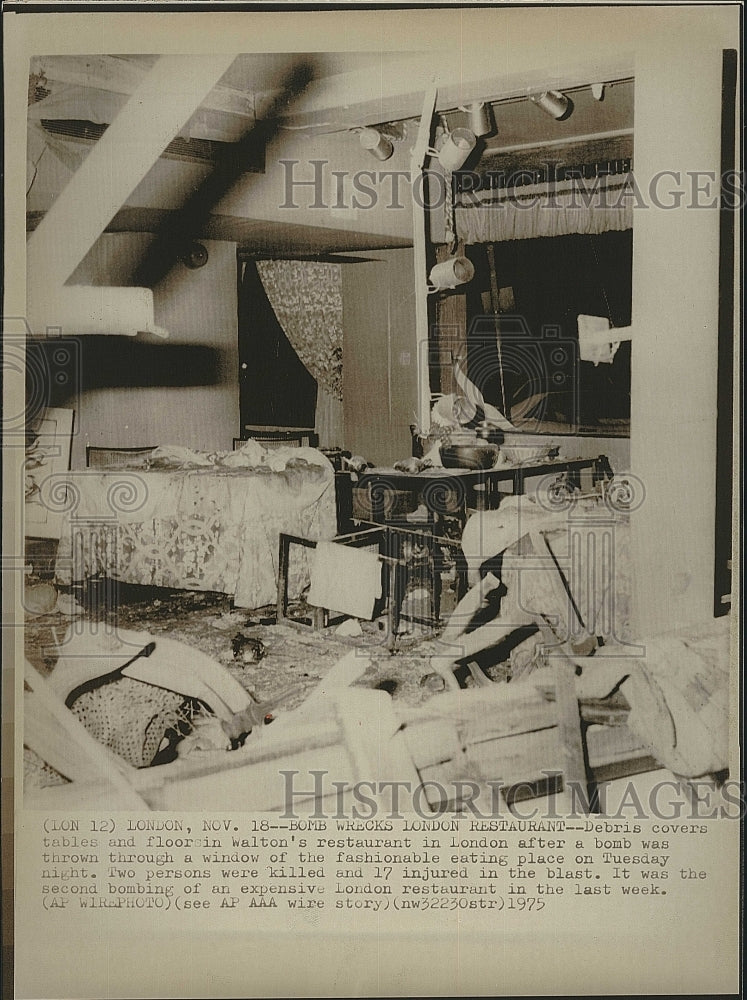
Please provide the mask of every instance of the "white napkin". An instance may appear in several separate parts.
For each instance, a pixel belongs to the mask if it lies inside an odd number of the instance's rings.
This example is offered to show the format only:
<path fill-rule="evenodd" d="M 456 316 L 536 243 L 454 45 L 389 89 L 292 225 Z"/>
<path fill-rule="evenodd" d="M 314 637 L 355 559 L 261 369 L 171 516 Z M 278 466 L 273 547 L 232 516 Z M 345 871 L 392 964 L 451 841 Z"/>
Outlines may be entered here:
<path fill-rule="evenodd" d="M 313 605 L 368 620 L 372 618 L 376 600 L 381 596 L 381 564 L 376 553 L 338 544 L 333 542 L 318 542 L 311 561 L 311 586 L 307 601 Z"/>

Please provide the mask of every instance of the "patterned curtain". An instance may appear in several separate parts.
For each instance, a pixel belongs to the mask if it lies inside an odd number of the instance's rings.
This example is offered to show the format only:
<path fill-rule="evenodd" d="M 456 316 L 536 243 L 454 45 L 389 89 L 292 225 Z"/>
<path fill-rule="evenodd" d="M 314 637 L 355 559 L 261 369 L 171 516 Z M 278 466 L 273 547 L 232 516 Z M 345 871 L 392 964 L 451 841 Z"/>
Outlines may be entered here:
<path fill-rule="evenodd" d="M 257 261 L 257 269 L 270 303 L 285 334 L 301 361 L 317 382 L 316 429 L 321 447 L 340 447 L 344 439 L 342 395 L 342 272 L 339 264 L 287 260 Z"/>
<path fill-rule="evenodd" d="M 342 284 L 341 268 L 339 264 L 287 260 L 257 261 L 257 269 L 274 312 L 292 346 L 303 363 L 322 389 L 338 400 L 342 400 Z"/>

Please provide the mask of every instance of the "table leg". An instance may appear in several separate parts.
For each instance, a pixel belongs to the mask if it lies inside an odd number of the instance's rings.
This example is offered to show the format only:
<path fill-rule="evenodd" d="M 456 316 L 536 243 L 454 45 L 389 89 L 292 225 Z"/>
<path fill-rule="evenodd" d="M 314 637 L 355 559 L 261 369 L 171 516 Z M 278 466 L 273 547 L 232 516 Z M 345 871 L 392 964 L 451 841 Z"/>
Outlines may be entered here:
<path fill-rule="evenodd" d="M 279 623 L 287 617 L 288 594 L 288 579 L 289 553 L 291 541 L 290 537 L 281 532 L 279 547 L 278 581 L 278 585 L 276 619 Z"/>

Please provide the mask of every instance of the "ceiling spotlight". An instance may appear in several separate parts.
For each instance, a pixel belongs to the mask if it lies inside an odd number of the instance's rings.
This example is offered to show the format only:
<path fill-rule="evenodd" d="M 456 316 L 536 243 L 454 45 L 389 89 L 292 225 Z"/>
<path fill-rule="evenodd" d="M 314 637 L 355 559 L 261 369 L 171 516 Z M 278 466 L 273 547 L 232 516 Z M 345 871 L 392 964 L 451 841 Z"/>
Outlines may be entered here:
<path fill-rule="evenodd" d="M 359 139 L 361 147 L 371 153 L 372 156 L 382 161 L 389 159 L 393 154 L 394 148 L 392 142 L 385 136 L 373 128 L 363 128 L 360 132 Z"/>
<path fill-rule="evenodd" d="M 456 256 L 435 265 L 431 270 L 429 276 L 429 290 L 433 292 L 454 288 L 470 281 L 474 276 L 475 271 L 474 266 L 468 258 L 461 256 Z"/>
<path fill-rule="evenodd" d="M 495 127 L 493 119 L 491 105 L 482 102 L 475 102 L 465 106 L 460 106 L 460 110 L 468 114 L 470 118 L 470 128 L 476 137 L 481 137 L 489 134 L 493 132 Z"/>
<path fill-rule="evenodd" d="M 457 128 L 447 134 L 436 153 L 442 167 L 449 173 L 460 169 L 469 157 L 476 145 L 476 135 L 470 129 L 462 128 Z"/>
<path fill-rule="evenodd" d="M 551 117 L 559 121 L 563 120 L 569 117 L 573 109 L 573 103 L 566 95 L 558 91 L 548 91 L 537 94 L 530 95 L 530 100 L 543 110 L 547 114 Z"/>

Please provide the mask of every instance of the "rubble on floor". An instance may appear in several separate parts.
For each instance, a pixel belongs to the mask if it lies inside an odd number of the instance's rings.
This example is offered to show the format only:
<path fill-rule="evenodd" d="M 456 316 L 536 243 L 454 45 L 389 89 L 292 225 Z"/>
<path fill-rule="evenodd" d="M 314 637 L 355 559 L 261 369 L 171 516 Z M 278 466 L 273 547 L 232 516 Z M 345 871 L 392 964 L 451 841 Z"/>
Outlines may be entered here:
<path fill-rule="evenodd" d="M 523 720 L 530 706 L 543 724 L 522 729 L 521 758 L 557 756 L 557 739 L 545 748 L 538 736 L 549 710 L 539 675 L 552 676 L 534 646 L 543 637 L 528 634 L 497 662 L 476 649 L 469 662 L 454 671 L 462 687 L 475 688 L 487 683 L 485 691 L 443 693 L 446 679 L 433 669 L 445 647 L 436 631 L 415 629 L 398 637 L 396 653 L 389 650 L 385 621 L 346 618 L 341 626 L 316 629 L 286 620 L 277 624 L 274 606 L 249 611 L 235 608 L 229 595 L 114 585 L 116 599 L 103 606 L 116 609 L 103 615 L 93 587 L 84 595 L 55 591 L 47 585 L 36 585 L 41 599 L 26 618 L 26 657 L 43 676 L 52 674 L 70 622 L 97 623 L 102 629 L 138 630 L 192 647 L 219 663 L 260 708 L 280 703 L 285 713 L 313 701 L 346 658 L 358 651 L 361 673 L 350 686 L 390 694 L 395 712 L 401 719 L 432 702 L 433 723 L 412 720 L 414 745 L 433 775 L 450 779 L 489 778 L 498 747 L 481 747 L 482 735 L 450 737 L 453 727 L 448 720 L 450 705 L 483 704 L 475 718 L 489 729 L 491 742 L 508 736 L 487 709 L 501 713 L 516 696 Z M 726 720 L 728 716 L 728 636 L 721 626 L 648 643 L 649 654 L 659 650 L 655 661 L 647 652 L 648 664 L 633 663 L 629 649 L 608 644 L 568 653 L 577 665 L 574 697 L 587 704 L 580 709 L 582 727 L 590 727 L 586 746 L 599 775 L 616 770 L 618 757 L 644 771 L 660 761 L 688 776 L 716 772 L 726 766 Z M 625 727 L 632 704 L 630 735 L 639 739 L 609 752 L 593 727 L 611 727 Z M 195 728 L 188 746 L 219 748 L 226 736 L 206 725 Z M 30 751 L 25 760 L 27 782 L 48 784 L 57 779 Z M 313 620 L 313 610 L 302 601 L 290 605 L 288 618 Z M 673 736 L 664 746 L 661 720 L 671 714 Z M 444 746 L 454 743 L 447 768 Z M 489 682 L 513 679 L 518 683 L 492 686 Z M 504 742 L 500 750 L 505 753 L 514 745 Z M 466 756 L 457 746 L 472 748 Z"/>
<path fill-rule="evenodd" d="M 372 664 L 358 685 L 392 692 L 392 697 L 414 707 L 422 704 L 440 690 L 423 683 L 430 673 L 429 658 L 437 651 L 437 638 L 418 635 L 401 637 L 397 654 L 391 655 L 385 644 L 385 635 L 376 621 L 345 620 L 356 623 L 358 635 L 337 635 L 335 627 L 318 631 L 288 624 L 274 625 L 274 606 L 249 611 L 233 608 L 230 597 L 221 594 L 121 587 L 115 622 L 120 628 L 142 630 L 189 644 L 221 663 L 257 701 L 266 700 L 290 684 L 298 684 L 298 694 L 290 709 L 301 703 L 339 658 L 352 648 L 364 649 Z M 26 621 L 27 657 L 45 675 L 50 674 L 70 619 L 54 611 Z M 244 648 L 242 641 L 250 648 L 260 642 L 264 655 L 235 656 L 234 648 Z M 302 603 L 290 607 L 294 617 L 303 617 L 308 610 Z M 505 669 L 487 667 L 487 673 L 497 680 L 505 677 Z M 106 619 L 113 628 L 115 619 L 111 615 Z"/>

